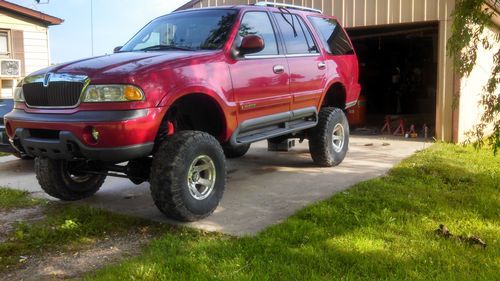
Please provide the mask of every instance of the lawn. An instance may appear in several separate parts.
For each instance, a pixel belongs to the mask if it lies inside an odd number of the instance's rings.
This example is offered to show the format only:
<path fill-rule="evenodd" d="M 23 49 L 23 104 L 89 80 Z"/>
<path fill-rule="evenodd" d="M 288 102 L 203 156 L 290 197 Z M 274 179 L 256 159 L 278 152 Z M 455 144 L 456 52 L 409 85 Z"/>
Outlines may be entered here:
<path fill-rule="evenodd" d="M 10 155 L 10 154 L 2 152 L 0 152 L 0 157 L 6 156 Z"/>
<path fill-rule="evenodd" d="M 192 230 L 165 233 L 163 237 L 153 242 L 143 255 L 106 268 L 88 276 L 87 280 L 327 280 L 498 280 L 500 266 L 500 158 L 495 158 L 489 150 L 474 151 L 473 149 L 443 144 L 438 144 L 409 158 L 393 169 L 384 177 L 364 182 L 327 200 L 303 209 L 283 223 L 269 228 L 254 237 L 236 238 L 214 233 L 204 233 Z M 487 248 L 472 245 L 455 238 L 444 238 L 436 235 L 435 231 L 440 224 L 445 224 L 455 236 L 477 235 L 487 243 Z"/>
<path fill-rule="evenodd" d="M 256 236 L 239 238 L 216 233 L 210 233 L 179 227 L 163 227 L 161 237 L 153 241 L 141 255 L 104 268 L 84 277 L 85 280 L 375 280 L 498 280 L 500 265 L 500 158 L 495 158 L 489 150 L 476 150 L 445 144 L 438 144 L 407 159 L 393 169 L 384 177 L 361 183 L 346 191 L 335 195 L 328 200 L 307 207 L 280 224 L 268 228 Z M 49 250 L 100 236 L 107 231 L 117 232 L 144 226 L 147 222 L 88 208 L 57 205 L 49 208 L 47 219 L 34 225 L 19 224 L 15 233 L 22 231 L 9 244 L 0 246 L 0 258 L 24 252 Z M 466 237 L 475 234 L 487 243 L 486 249 L 457 239 L 459 235 Z M 435 231 L 440 224 L 445 224 L 455 236 L 449 238 L 438 236 Z M 6 197 L 0 194 L 0 200 Z"/>
<path fill-rule="evenodd" d="M 22 266 L 19 262 L 19 257 L 26 256 L 43 256 L 48 252 L 62 251 L 67 252 L 74 252 L 93 245 L 97 239 L 123 234 L 133 231 L 139 231 L 154 234 L 168 230 L 169 227 L 152 223 L 146 220 L 115 214 L 105 211 L 83 206 L 73 206 L 29 197 L 28 193 L 4 188 L 0 188 L 0 214 L 22 208 L 31 208 L 36 207 L 40 208 L 39 212 L 44 215 L 42 219 L 29 223 L 16 223 L 7 240 L 0 243 L 0 272 Z"/>

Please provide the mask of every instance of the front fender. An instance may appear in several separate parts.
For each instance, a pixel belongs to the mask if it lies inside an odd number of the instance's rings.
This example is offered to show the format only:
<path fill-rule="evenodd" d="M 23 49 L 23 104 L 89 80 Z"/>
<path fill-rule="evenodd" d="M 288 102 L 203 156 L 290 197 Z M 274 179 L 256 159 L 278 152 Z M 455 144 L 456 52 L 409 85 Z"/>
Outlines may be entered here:
<path fill-rule="evenodd" d="M 227 100 L 223 94 L 218 92 L 212 88 L 205 85 L 190 85 L 181 89 L 177 89 L 165 95 L 161 100 L 158 106 L 166 108 L 165 113 L 169 111 L 167 110 L 177 101 L 183 97 L 188 95 L 195 94 L 203 95 L 207 96 L 213 100 L 218 106 L 223 115 L 223 119 L 225 120 L 225 124 L 226 130 L 225 137 L 226 141 L 230 137 L 232 133 L 236 128 L 238 124 L 236 112 L 237 107 L 235 102 L 231 102 Z"/>

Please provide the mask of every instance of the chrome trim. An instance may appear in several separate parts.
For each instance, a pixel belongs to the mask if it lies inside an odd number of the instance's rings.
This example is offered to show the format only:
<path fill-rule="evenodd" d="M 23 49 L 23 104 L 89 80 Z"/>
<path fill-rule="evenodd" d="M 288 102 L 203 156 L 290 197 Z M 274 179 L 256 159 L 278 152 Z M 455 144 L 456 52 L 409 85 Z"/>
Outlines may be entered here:
<path fill-rule="evenodd" d="M 31 106 L 25 101 L 26 106 L 30 108 L 49 109 L 70 109 L 78 107 L 81 103 L 83 99 L 83 96 L 86 91 L 90 81 L 89 77 L 85 75 L 77 75 L 61 73 L 52 73 L 48 72 L 48 73 L 26 77 L 23 81 L 21 86 L 27 84 L 38 83 L 42 83 L 46 88 L 52 82 L 76 82 L 83 83 L 83 87 L 78 101 L 74 106 Z"/>
<path fill-rule="evenodd" d="M 303 54 L 288 54 L 284 56 L 286 57 L 316 57 L 321 55 L 318 53 L 305 53 Z"/>
<path fill-rule="evenodd" d="M 358 103 L 358 100 L 354 101 L 351 102 L 347 103 L 346 104 L 346 109 L 347 109 L 354 106 Z"/>
<path fill-rule="evenodd" d="M 24 84 L 37 83 L 43 83 L 47 75 L 51 78 L 47 81 L 49 82 L 78 82 L 85 83 L 86 80 L 88 80 L 88 76 L 84 75 L 77 75 L 61 73 L 50 73 L 49 71 L 49 73 L 31 76 L 26 77 L 24 80 Z"/>
<path fill-rule="evenodd" d="M 312 8 L 296 5 L 288 4 L 284 3 L 280 3 L 261 1 L 263 2 L 258 2 L 254 5 L 256 6 L 271 7 L 277 7 L 294 9 L 306 11 L 318 13 L 322 14 L 324 12 L 321 10 Z"/>
<path fill-rule="evenodd" d="M 251 56 L 253 55 L 247 55 L 249 56 L 244 56 L 244 59 L 264 59 L 281 58 L 285 58 L 285 55 L 257 55 Z"/>
<path fill-rule="evenodd" d="M 303 54 L 295 54 L 275 55 L 248 55 L 244 56 L 244 59 L 263 59 L 282 58 L 286 58 L 291 57 L 289 58 L 296 57 L 317 57 L 321 55 L 320 53 L 305 53 Z"/>

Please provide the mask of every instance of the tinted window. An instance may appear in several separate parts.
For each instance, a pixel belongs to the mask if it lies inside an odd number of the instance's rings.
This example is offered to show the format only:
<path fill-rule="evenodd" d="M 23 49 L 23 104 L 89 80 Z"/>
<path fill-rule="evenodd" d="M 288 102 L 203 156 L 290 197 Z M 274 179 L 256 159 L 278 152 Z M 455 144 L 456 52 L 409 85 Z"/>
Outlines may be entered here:
<path fill-rule="evenodd" d="M 211 50 L 223 48 L 235 20 L 237 12 L 234 10 L 203 10 L 189 12 L 175 13 L 157 19 L 148 24 L 123 47 L 120 51 L 136 51 L 155 46 L 167 46 L 187 48 L 194 50 L 206 49 Z"/>
<path fill-rule="evenodd" d="M 265 44 L 265 48 L 260 52 L 251 55 L 277 55 L 278 53 L 276 38 L 269 16 L 266 12 L 247 12 L 244 16 L 241 23 L 239 30 L 240 37 L 244 37 L 248 35 L 257 35 L 263 38 Z"/>
<path fill-rule="evenodd" d="M 321 37 L 323 42 L 326 47 L 328 52 L 335 55 L 342 55 L 353 54 L 353 49 L 350 43 L 346 34 L 336 20 L 332 19 L 323 18 L 317 17 L 309 17 L 314 27 Z"/>
<path fill-rule="evenodd" d="M 310 33 L 302 19 L 301 19 L 295 15 L 286 14 L 282 13 L 275 13 L 276 19 L 282 33 L 285 44 L 286 49 L 288 54 L 300 54 L 317 53 L 317 49 L 312 38 Z"/>

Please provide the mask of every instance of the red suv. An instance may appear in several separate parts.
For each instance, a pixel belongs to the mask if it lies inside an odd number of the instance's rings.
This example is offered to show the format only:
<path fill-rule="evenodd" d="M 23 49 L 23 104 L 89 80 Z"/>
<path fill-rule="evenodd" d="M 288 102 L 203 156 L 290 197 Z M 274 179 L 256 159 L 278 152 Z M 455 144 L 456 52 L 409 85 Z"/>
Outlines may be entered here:
<path fill-rule="evenodd" d="M 62 200 L 76 200 L 88 197 L 98 191 L 107 176 L 127 177 L 137 185 L 148 180 L 155 205 L 168 216 L 182 221 L 194 221 L 210 215 L 218 205 L 225 187 L 226 173 L 225 157 L 241 157 L 248 151 L 251 143 L 263 140 L 278 143 L 291 138 L 308 139 L 312 158 L 317 165 L 328 167 L 338 165 L 344 158 L 348 149 L 349 129 L 343 110 L 356 103 L 360 90 L 358 82 L 358 62 L 349 38 L 336 19 L 307 8 L 280 4 L 259 3 L 255 5 L 242 5 L 181 11 L 166 15 L 153 20 L 113 54 L 70 62 L 38 71 L 25 78 L 15 90 L 15 109 L 5 117 L 5 127 L 11 143 L 19 152 L 35 158 L 35 168 L 38 181 L 47 193 Z"/>

